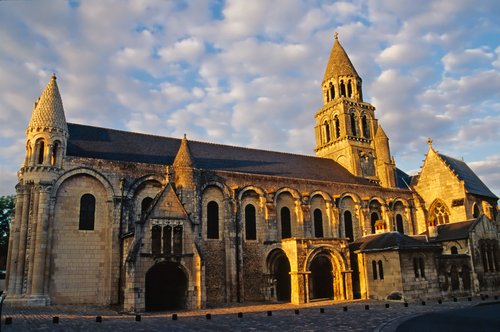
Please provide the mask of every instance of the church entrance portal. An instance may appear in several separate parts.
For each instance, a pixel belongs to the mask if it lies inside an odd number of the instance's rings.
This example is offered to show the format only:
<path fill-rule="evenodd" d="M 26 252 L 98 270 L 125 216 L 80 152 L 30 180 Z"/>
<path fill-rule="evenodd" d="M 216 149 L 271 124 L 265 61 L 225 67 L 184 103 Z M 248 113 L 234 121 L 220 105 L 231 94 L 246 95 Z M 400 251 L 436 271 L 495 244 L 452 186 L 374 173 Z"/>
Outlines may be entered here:
<path fill-rule="evenodd" d="M 329 299 L 333 298 L 333 268 L 331 262 L 329 258 L 324 256 L 319 256 L 314 258 L 310 266 L 311 275 L 310 276 L 310 299 Z"/>
<path fill-rule="evenodd" d="M 146 275 L 145 289 L 146 311 L 174 310 L 178 309 L 182 309 L 185 307 L 187 288 L 187 277 L 178 264 L 174 263 L 159 263 L 150 268 Z"/>
<path fill-rule="evenodd" d="M 285 253 L 282 250 L 278 249 L 272 252 L 268 257 L 268 264 L 274 283 L 276 294 L 276 299 L 279 301 L 289 302 L 291 299 L 291 279 L 290 272 L 291 270 L 289 261 Z"/>

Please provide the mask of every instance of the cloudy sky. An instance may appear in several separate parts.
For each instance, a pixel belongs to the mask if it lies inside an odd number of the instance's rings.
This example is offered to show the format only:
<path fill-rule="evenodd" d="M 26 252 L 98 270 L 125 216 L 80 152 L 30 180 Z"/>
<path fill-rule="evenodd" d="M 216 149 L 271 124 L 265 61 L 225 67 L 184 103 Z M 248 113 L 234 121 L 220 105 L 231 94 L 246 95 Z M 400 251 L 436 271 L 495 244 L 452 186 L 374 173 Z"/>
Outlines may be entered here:
<path fill-rule="evenodd" d="M 418 171 L 427 150 L 426 137 L 433 137 L 435 148 L 442 153 L 465 160 L 495 193 L 500 197 L 500 1 L 492 0 L 415 1 L 383 0 L 345 2 L 312 0 L 234 1 L 88 0 L 0 1 L 0 195 L 15 193 L 16 173 L 24 158 L 25 132 L 34 104 L 53 72 L 57 74 L 67 119 L 71 122 L 176 137 L 186 133 L 189 139 L 313 155 L 314 139 L 314 114 L 322 105 L 321 85 L 335 30 L 363 81 L 364 98 L 377 108 L 376 114 L 388 136 L 398 167 L 408 172 Z"/>

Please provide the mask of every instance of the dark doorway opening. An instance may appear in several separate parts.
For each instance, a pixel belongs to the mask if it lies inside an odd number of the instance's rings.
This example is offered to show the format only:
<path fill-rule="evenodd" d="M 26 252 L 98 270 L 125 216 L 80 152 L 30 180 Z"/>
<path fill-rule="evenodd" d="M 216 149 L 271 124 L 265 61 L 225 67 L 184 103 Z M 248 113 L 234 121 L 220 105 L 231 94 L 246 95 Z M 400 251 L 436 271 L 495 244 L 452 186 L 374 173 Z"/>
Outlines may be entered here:
<path fill-rule="evenodd" d="M 176 310 L 185 308 L 187 285 L 187 277 L 178 264 L 169 262 L 167 263 L 160 263 L 152 267 L 146 274 L 145 290 L 146 310 L 147 311 Z"/>
<path fill-rule="evenodd" d="M 289 302 L 291 299 L 291 286 L 290 269 L 290 265 L 288 260 L 285 254 L 281 254 L 276 258 L 274 266 L 274 278 L 276 281 L 276 295 L 278 301 L 282 301 Z"/>
<path fill-rule="evenodd" d="M 361 299 L 361 290 L 360 283 L 359 270 L 358 259 L 357 254 L 355 254 L 351 252 L 350 255 L 350 260 L 352 272 L 352 281 L 353 295 L 354 299 Z"/>
<path fill-rule="evenodd" d="M 310 269 L 311 273 L 310 278 L 310 289 L 311 299 L 329 299 L 333 298 L 333 268 L 330 259 L 324 256 L 318 256 L 311 262 Z"/>

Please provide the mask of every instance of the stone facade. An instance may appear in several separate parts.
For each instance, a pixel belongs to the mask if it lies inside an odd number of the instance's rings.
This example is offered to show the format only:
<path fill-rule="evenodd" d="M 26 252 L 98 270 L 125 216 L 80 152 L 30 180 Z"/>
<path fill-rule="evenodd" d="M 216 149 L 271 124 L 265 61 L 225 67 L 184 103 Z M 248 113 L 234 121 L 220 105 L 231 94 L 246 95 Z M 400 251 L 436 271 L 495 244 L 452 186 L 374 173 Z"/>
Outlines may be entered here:
<path fill-rule="evenodd" d="M 26 157 L 18 175 L 16 215 L 11 230 L 7 280 L 8 302 L 20 304 L 119 304 L 127 311 L 197 308 L 249 301 L 288 301 L 299 304 L 313 300 L 402 297 L 407 298 L 453 296 L 458 292 L 469 294 L 499 289 L 497 198 L 475 177 L 459 178 L 467 165 L 438 154 L 431 146 L 419 177 L 402 179 L 390 152 L 388 138 L 379 124 L 373 106 L 363 101 L 361 79 L 336 37 L 322 86 L 325 104 L 316 114 L 316 157 L 303 156 L 233 147 L 151 136 L 67 123 L 55 76 L 51 79 L 34 108 L 26 137 Z M 387 236 L 405 240 L 409 246 L 391 246 L 380 239 Z M 447 227 L 456 222 L 459 230 Z"/>

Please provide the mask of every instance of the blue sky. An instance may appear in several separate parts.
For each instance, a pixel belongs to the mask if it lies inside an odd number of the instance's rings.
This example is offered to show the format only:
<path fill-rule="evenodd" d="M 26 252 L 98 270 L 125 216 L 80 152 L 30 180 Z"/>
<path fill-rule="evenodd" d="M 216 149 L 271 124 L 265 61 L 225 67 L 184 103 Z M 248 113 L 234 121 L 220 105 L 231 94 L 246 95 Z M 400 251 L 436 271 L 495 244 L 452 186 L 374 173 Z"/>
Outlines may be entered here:
<path fill-rule="evenodd" d="M 0 195 L 15 193 L 16 173 L 24 158 L 25 132 L 33 105 L 54 71 L 57 75 L 67 120 L 71 122 L 180 138 L 186 132 L 189 139 L 312 155 L 314 146 L 314 114 L 322 106 L 321 83 L 333 40 L 333 32 L 338 30 L 341 42 L 363 80 L 364 99 L 376 107 L 376 116 L 390 139 L 391 150 L 399 168 L 409 172 L 417 172 L 427 151 L 427 138 L 432 136 L 436 150 L 453 157 L 463 158 L 495 193 L 500 196 L 500 25 L 500 0 L 411 1 L 389 0 L 357 1 L 262 1 L 53 0 L 49 1 L 0 1 Z"/>

